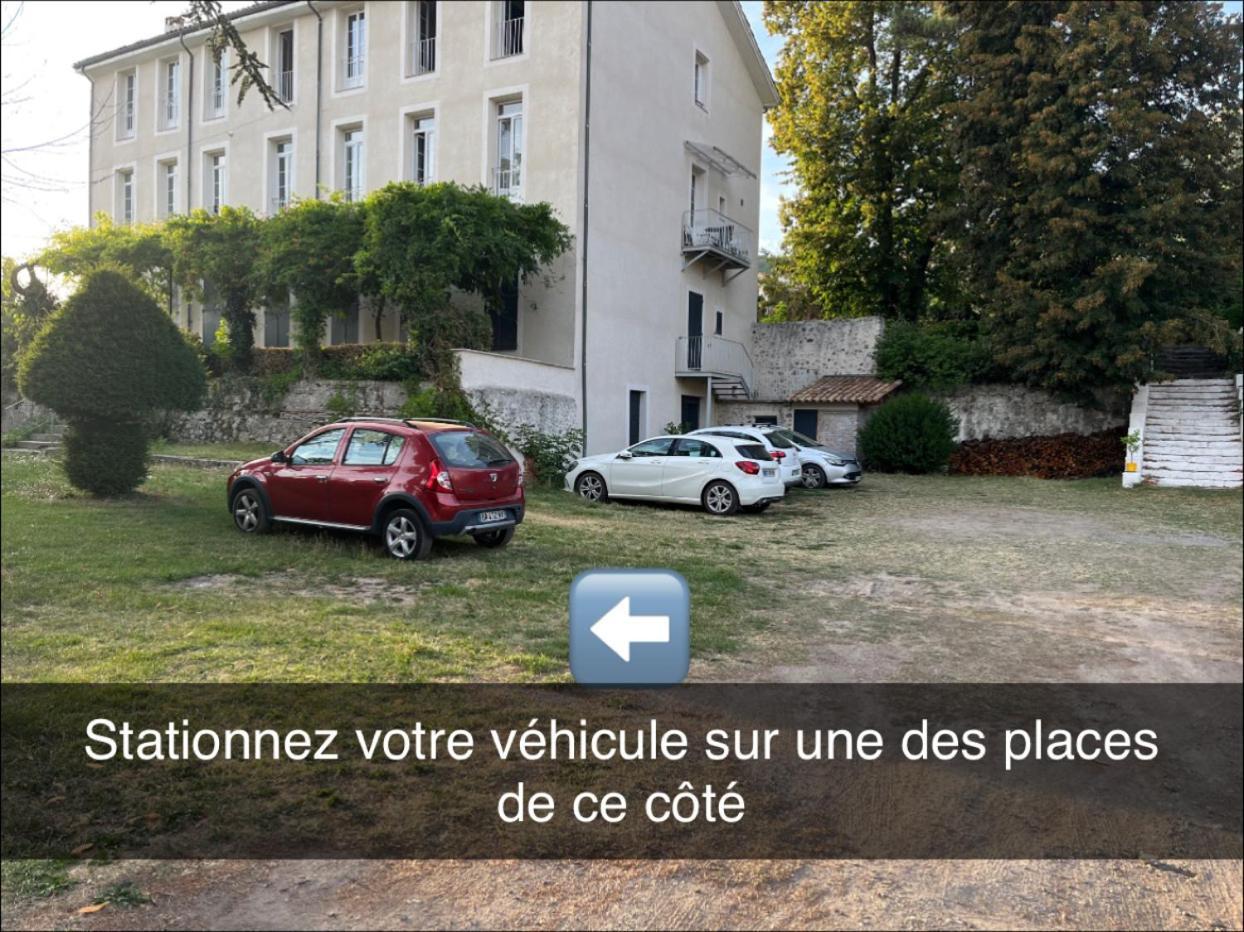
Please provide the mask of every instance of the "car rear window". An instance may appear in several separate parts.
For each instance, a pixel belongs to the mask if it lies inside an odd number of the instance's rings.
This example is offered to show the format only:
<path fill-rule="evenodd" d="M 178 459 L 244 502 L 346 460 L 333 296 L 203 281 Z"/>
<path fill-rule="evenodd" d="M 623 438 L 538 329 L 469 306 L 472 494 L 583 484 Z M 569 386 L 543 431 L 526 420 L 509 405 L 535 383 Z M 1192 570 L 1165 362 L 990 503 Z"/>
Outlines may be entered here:
<path fill-rule="evenodd" d="M 514 460 L 505 447 L 489 436 L 477 431 L 442 431 L 431 434 L 430 438 L 438 454 L 447 466 L 453 468 L 485 468 L 509 465 Z"/>
<path fill-rule="evenodd" d="M 752 444 L 740 444 L 736 446 L 737 451 L 746 458 L 761 461 L 770 461 L 771 457 L 765 447 L 757 442 Z"/>
<path fill-rule="evenodd" d="M 792 449 L 794 445 L 778 431 L 770 431 L 765 435 L 771 444 L 778 449 Z"/>

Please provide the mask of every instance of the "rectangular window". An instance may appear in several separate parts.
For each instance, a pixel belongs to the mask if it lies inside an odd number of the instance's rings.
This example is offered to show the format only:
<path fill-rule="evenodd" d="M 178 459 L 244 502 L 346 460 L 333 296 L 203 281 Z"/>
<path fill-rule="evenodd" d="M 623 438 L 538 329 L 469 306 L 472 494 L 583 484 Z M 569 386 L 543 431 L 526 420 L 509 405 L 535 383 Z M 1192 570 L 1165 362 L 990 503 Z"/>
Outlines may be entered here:
<path fill-rule="evenodd" d="M 161 217 L 166 218 L 175 214 L 177 205 L 177 161 L 160 162 L 159 171 Z"/>
<path fill-rule="evenodd" d="M 290 345 L 290 311 L 288 307 L 274 307 L 265 309 L 264 316 L 264 347 L 286 347 Z"/>
<path fill-rule="evenodd" d="M 707 110 L 708 102 L 709 78 L 709 59 L 704 55 L 697 51 L 695 55 L 694 70 L 694 100 L 697 106 Z"/>
<path fill-rule="evenodd" d="M 225 114 L 225 108 L 227 88 L 227 64 L 223 50 L 214 56 L 209 68 L 210 84 L 207 98 L 208 118 L 219 118 Z"/>
<path fill-rule="evenodd" d="M 641 390 L 630 390 L 628 401 L 628 445 L 638 444 L 646 431 L 646 392 Z"/>
<path fill-rule="evenodd" d="M 125 170 L 118 173 L 118 209 L 117 213 L 122 223 L 128 224 L 134 222 L 134 174 L 132 170 Z"/>
<path fill-rule="evenodd" d="M 722 311 L 718 310 L 715 314 L 715 328 L 714 333 L 719 336 L 723 335 L 724 315 Z"/>
<path fill-rule="evenodd" d="M 344 314 L 334 316 L 330 318 L 329 336 L 331 345 L 348 344 L 354 344 L 359 342 L 360 307 L 357 297 Z"/>
<path fill-rule="evenodd" d="M 218 214 L 227 201 L 227 155 L 223 152 L 214 152 L 206 155 L 207 167 L 205 183 L 206 205 L 209 211 L 214 214 Z"/>
<path fill-rule="evenodd" d="M 347 88 L 361 87 L 365 81 L 366 29 L 365 11 L 359 10 L 346 15 L 345 40 L 342 74 L 342 87 Z"/>
<path fill-rule="evenodd" d="M 271 161 L 271 195 L 270 212 L 275 213 L 288 206 L 291 197 L 294 165 L 293 158 L 293 145 L 291 140 L 287 138 L 273 141 L 270 155 Z"/>
<path fill-rule="evenodd" d="M 341 186 L 347 201 L 357 201 L 362 198 L 364 191 L 364 164 L 365 154 L 363 129 L 359 127 L 342 130 L 342 171 Z"/>
<path fill-rule="evenodd" d="M 492 329 L 491 350 L 498 352 L 509 352 L 518 350 L 518 327 L 519 297 L 517 285 L 504 285 L 501 291 L 500 307 L 490 308 L 489 313 Z"/>
<path fill-rule="evenodd" d="M 436 71 L 436 47 L 438 26 L 436 0 L 416 0 L 408 5 L 408 15 L 407 32 L 409 39 L 406 74 L 410 76 L 416 76 Z"/>
<path fill-rule="evenodd" d="M 497 104 L 496 127 L 496 166 L 494 170 L 494 194 L 520 199 L 522 190 L 523 121 L 523 102 L 519 100 Z"/>
<path fill-rule="evenodd" d="M 294 97 L 294 29 L 286 29 L 278 32 L 276 55 L 277 65 L 276 86 L 275 90 L 280 100 L 286 103 L 292 102 Z"/>
<path fill-rule="evenodd" d="M 136 73 L 132 70 L 119 76 L 118 87 L 118 117 L 117 132 L 118 138 L 125 139 L 134 138 L 136 126 Z"/>
<path fill-rule="evenodd" d="M 168 130 L 175 129 L 179 125 L 180 113 L 180 61 L 176 59 L 171 59 L 162 63 L 161 102 L 161 130 Z"/>
<path fill-rule="evenodd" d="M 430 115 L 411 117 L 411 170 L 410 179 L 419 185 L 427 185 L 435 179 L 435 119 Z"/>
<path fill-rule="evenodd" d="M 493 4 L 493 19 L 492 60 L 523 54 L 524 49 L 524 34 L 525 4 L 524 0 L 499 0 Z"/>

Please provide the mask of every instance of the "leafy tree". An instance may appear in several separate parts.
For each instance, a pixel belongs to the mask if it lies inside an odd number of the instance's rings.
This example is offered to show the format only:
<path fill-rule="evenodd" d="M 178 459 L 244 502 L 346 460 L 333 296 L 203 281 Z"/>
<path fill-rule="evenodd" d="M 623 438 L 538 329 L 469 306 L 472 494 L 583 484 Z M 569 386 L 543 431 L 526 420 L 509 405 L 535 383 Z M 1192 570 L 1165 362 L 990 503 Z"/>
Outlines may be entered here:
<path fill-rule="evenodd" d="M 258 274 L 269 300 L 281 304 L 292 294 L 291 316 L 296 325 L 295 339 L 307 362 L 313 364 L 318 355 L 325 323 L 330 315 L 342 313 L 359 294 L 353 259 L 362 245 L 364 217 L 360 205 L 335 198 L 327 200 L 300 200 L 266 220 L 262 226 Z M 376 339 L 381 339 L 377 328 Z"/>
<path fill-rule="evenodd" d="M 485 313 L 450 301 L 453 290 L 480 294 L 486 311 L 500 308 L 504 289 L 535 274 L 569 248 L 572 236 L 546 203 L 518 204 L 478 188 L 465 188 L 449 183 L 420 186 L 410 183 L 391 183 L 366 198 L 364 242 L 355 262 L 363 292 L 394 304 L 417 340 L 427 371 L 444 369 L 449 348 L 487 345 L 491 325 Z"/>
<path fill-rule="evenodd" d="M 1067 394 L 1085 395 L 1102 384 L 1127 385 L 1147 375 L 1153 353 L 1166 342 L 1193 338 L 1223 350 L 1229 337 L 1224 315 L 1238 295 L 1241 264 L 1241 75 L 1239 19 L 1223 17 L 1215 5 L 1154 0 L 1147 2 L 950 3 L 962 29 L 958 58 L 964 91 L 954 111 L 954 147 L 962 167 L 959 223 L 962 252 L 1000 361 L 1021 381 Z"/>
<path fill-rule="evenodd" d="M 107 268 L 120 270 L 172 313 L 174 296 L 173 258 L 161 226 L 157 224 L 116 224 L 106 213 L 96 214 L 94 225 L 56 232 L 35 262 L 55 273 L 75 281 L 92 272 Z"/>
<path fill-rule="evenodd" d="M 761 251 L 758 262 L 758 319 L 767 323 L 820 319 L 826 316 L 822 307 L 815 299 L 807 286 L 796 279 L 794 264 L 788 255 L 775 255 Z"/>
<path fill-rule="evenodd" d="M 0 309 L 0 331 L 2 335 L 2 376 L 5 387 L 15 384 L 17 363 L 20 356 L 59 305 L 55 297 L 38 277 L 32 263 L 19 263 L 7 255 L 3 260 L 3 297 Z"/>
<path fill-rule="evenodd" d="M 78 291 L 49 320 L 19 362 L 18 385 L 25 396 L 49 407 L 68 423 L 63 466 L 73 485 L 99 495 L 116 495 L 133 490 L 145 475 L 148 427 L 145 420 L 154 412 L 164 410 L 192 410 L 201 405 L 206 387 L 205 374 L 196 354 L 166 313 L 143 291 L 117 272 L 105 270 L 87 275 Z"/>
<path fill-rule="evenodd" d="M 830 3 L 765 0 L 764 17 L 768 29 L 786 40 L 775 72 L 782 102 L 770 113 L 774 149 L 791 157 L 800 192 L 782 205 L 782 219 L 792 278 L 807 288 L 825 316 L 881 315 L 911 320 L 954 299 L 954 279 L 945 272 L 939 213 L 954 182 L 955 171 L 946 151 L 942 109 L 952 90 L 949 23 L 932 3 L 866 0 Z"/>
<path fill-rule="evenodd" d="M 878 373 L 882 378 L 902 380 L 906 387 L 942 391 L 995 377 L 990 349 L 975 321 L 927 321 L 917 324 L 904 321 L 888 322 L 876 346 L 875 359 Z"/>
<path fill-rule="evenodd" d="M 221 301 L 223 319 L 227 324 L 231 362 L 236 368 L 243 369 L 248 365 L 254 342 L 255 306 L 260 296 L 259 278 L 257 266 L 261 243 L 261 222 L 248 208 L 225 206 L 215 215 L 202 209 L 170 218 L 165 225 L 169 246 L 172 251 L 174 276 L 189 295 L 200 301 L 210 298 Z"/>

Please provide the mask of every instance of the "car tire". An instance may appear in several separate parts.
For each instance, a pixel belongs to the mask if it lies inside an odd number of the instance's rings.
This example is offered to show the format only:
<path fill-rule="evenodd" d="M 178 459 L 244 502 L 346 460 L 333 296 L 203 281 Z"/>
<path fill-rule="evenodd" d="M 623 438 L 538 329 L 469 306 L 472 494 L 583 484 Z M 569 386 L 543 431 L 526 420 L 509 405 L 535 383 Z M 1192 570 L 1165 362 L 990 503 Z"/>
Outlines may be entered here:
<path fill-rule="evenodd" d="M 608 492 L 604 478 L 598 473 L 590 471 L 582 473 L 576 480 L 574 487 L 576 493 L 586 501 L 603 503 L 608 501 Z"/>
<path fill-rule="evenodd" d="M 393 511 L 386 517 L 381 536 L 385 548 L 389 555 L 399 560 L 414 560 L 426 557 L 431 548 L 432 539 L 417 512 L 411 509 L 401 508 Z"/>
<path fill-rule="evenodd" d="M 748 513 L 762 513 L 768 509 L 772 503 L 770 502 L 764 502 L 746 506 L 742 506 L 741 510 Z"/>
<path fill-rule="evenodd" d="M 801 470 L 803 487 L 807 489 L 819 489 L 824 488 L 827 484 L 827 478 L 825 472 L 818 466 L 814 464 L 804 464 Z"/>
<path fill-rule="evenodd" d="M 513 539 L 515 531 L 514 526 L 490 531 L 478 532 L 472 535 L 476 543 L 483 547 L 491 549 L 503 547 Z"/>
<path fill-rule="evenodd" d="M 736 491 L 729 483 L 717 479 L 706 486 L 701 497 L 702 505 L 705 511 L 714 516 L 723 517 L 735 514 L 739 508 L 738 495 Z"/>
<path fill-rule="evenodd" d="M 271 519 L 263 497 L 254 487 L 248 485 L 236 490 L 231 499 L 230 508 L 236 528 L 243 533 L 250 534 L 264 533 L 270 529 Z"/>

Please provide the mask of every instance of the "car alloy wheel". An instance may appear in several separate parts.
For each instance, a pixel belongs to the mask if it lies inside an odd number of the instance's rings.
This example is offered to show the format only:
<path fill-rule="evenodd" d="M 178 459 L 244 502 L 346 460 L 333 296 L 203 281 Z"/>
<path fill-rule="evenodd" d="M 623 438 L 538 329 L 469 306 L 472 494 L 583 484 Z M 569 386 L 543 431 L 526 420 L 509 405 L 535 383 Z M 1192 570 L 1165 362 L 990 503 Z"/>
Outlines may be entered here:
<path fill-rule="evenodd" d="M 721 482 L 716 482 L 709 485 L 704 494 L 704 506 L 706 510 L 715 515 L 731 515 L 737 507 L 736 497 L 734 491 L 728 484 Z"/>
<path fill-rule="evenodd" d="M 598 502 L 603 500 L 605 496 L 605 489 L 603 479 L 595 473 L 585 473 L 576 481 L 576 487 L 579 495 L 586 500 L 592 502 Z"/>
<path fill-rule="evenodd" d="M 802 467 L 802 483 L 805 488 L 810 489 L 819 489 L 826 485 L 826 478 L 825 474 L 821 468 L 812 464 L 807 464 Z"/>
<path fill-rule="evenodd" d="M 244 490 L 235 497 L 233 507 L 235 523 L 239 530 L 245 533 L 253 533 L 260 529 L 262 522 L 262 504 L 255 492 Z"/>
<path fill-rule="evenodd" d="M 418 554 L 422 544 L 423 532 L 416 519 L 404 512 L 399 512 L 390 518 L 385 530 L 385 543 L 390 554 L 399 559 L 408 559 Z"/>

